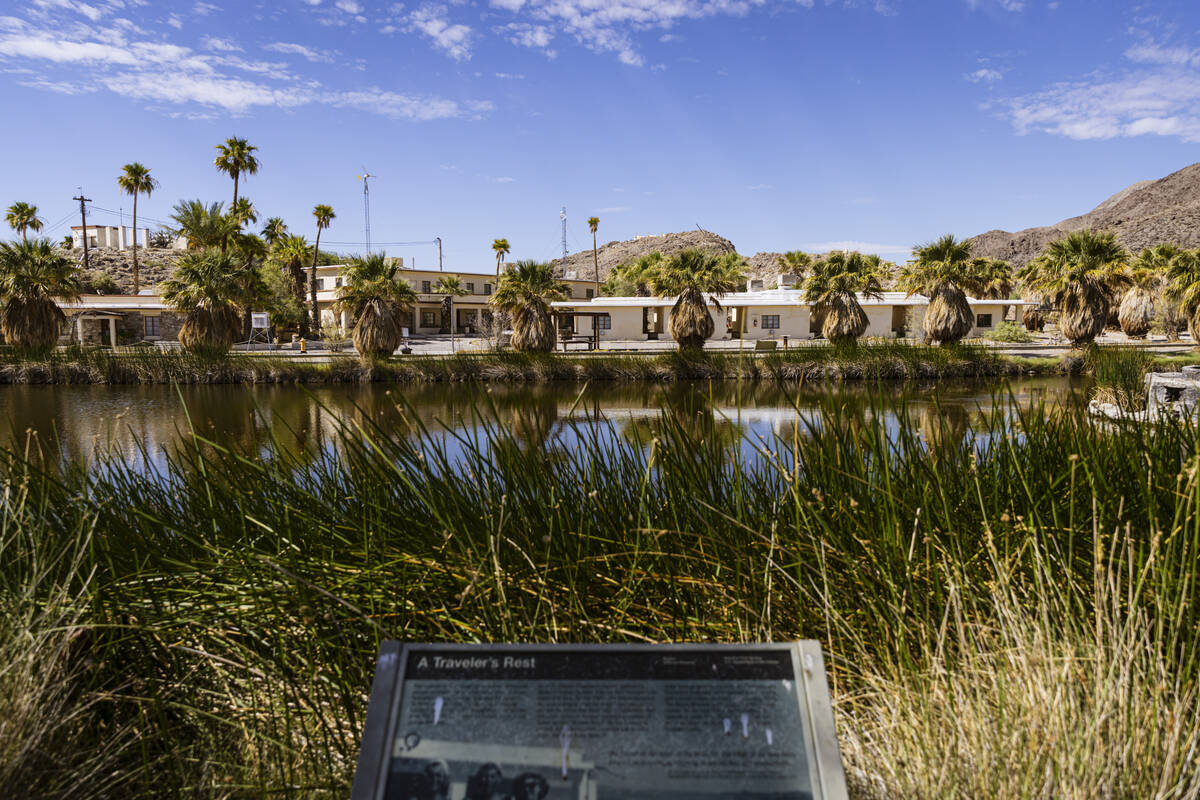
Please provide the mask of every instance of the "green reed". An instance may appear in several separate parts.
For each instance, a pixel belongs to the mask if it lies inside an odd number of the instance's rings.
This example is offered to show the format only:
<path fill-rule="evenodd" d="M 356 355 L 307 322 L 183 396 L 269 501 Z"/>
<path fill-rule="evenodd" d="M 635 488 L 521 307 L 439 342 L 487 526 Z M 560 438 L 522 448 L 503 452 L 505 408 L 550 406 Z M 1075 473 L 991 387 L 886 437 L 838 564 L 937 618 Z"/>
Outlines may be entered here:
<path fill-rule="evenodd" d="M 0 670 L 0 724 L 28 745 L 8 754 L 0 792 L 48 796 L 325 797 L 347 793 L 376 650 L 382 638 L 449 641 L 750 641 L 819 638 L 829 653 L 847 771 L 856 797 L 1190 797 L 1200 790 L 1196 566 L 1200 548 L 1199 432 L 1189 423 L 1098 429 L 1077 411 L 1005 404 L 970 418 L 905 407 L 884 425 L 889 406 L 877 399 L 844 404 L 831 395 L 816 419 L 760 441 L 721 416 L 698 393 L 645 426 L 587 419 L 553 423 L 535 414 L 502 413 L 479 390 L 475 429 L 426 430 L 412 412 L 398 429 L 383 429 L 364 416 L 336 432 L 336 446 L 305 453 L 274 443 L 264 459 L 198 437 L 176 449 L 158 473 L 110 459 L 89 470 L 30 451 L 0 453 L 4 498 L 0 544 L 0 649 L 10 667 Z"/>

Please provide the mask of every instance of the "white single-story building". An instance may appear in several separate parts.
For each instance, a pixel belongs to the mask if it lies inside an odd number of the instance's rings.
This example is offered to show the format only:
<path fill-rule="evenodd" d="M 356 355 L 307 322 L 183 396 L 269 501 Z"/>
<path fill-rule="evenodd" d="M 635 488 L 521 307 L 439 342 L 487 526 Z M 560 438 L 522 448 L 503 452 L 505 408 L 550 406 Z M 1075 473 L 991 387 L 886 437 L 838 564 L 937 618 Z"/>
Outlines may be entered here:
<path fill-rule="evenodd" d="M 753 340 L 786 336 L 794 340 L 821 338 L 821 320 L 804 298 L 804 291 L 797 289 L 777 289 L 731 293 L 719 298 L 707 297 L 715 325 L 712 340 L 742 339 Z M 585 302 L 572 300 L 552 303 L 562 328 L 584 336 L 591 335 L 595 324 L 601 340 L 637 340 L 670 339 L 669 320 L 676 297 L 597 297 Z M 925 295 L 886 291 L 878 298 L 859 297 L 859 302 L 868 318 L 868 329 L 863 336 L 871 338 L 921 338 L 923 317 L 929 301 Z M 1021 300 L 985 300 L 967 298 L 975 315 L 975 327 L 970 336 L 980 336 L 1001 323 L 1010 307 L 1031 304 Z"/>

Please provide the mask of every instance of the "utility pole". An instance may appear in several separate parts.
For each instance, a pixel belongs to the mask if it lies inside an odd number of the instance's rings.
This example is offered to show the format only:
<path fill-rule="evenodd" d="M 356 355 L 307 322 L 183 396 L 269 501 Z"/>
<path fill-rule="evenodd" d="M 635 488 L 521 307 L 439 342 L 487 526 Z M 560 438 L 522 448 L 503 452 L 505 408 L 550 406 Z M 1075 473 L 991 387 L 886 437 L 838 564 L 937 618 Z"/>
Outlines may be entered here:
<path fill-rule="evenodd" d="M 438 257 L 439 271 L 443 270 L 442 242 L 441 237 L 436 237 L 436 241 L 438 248 Z"/>
<path fill-rule="evenodd" d="M 84 270 L 89 269 L 88 245 L 88 238 L 86 230 L 86 210 L 85 203 L 91 202 L 91 199 L 83 196 L 82 190 L 80 187 L 80 196 L 71 198 L 80 202 L 82 230 L 82 235 L 84 254 Z"/>

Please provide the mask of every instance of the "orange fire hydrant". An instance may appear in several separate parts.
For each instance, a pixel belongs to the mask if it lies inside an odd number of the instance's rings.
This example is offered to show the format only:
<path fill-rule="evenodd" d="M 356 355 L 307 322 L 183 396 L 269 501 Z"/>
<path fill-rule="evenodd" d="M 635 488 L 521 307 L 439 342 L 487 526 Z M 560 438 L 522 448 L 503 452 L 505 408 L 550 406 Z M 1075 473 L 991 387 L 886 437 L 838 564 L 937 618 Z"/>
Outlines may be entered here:
<path fill-rule="evenodd" d="M 300 352 L 304 353 L 307 352 L 307 340 L 302 338 L 300 341 Z"/>

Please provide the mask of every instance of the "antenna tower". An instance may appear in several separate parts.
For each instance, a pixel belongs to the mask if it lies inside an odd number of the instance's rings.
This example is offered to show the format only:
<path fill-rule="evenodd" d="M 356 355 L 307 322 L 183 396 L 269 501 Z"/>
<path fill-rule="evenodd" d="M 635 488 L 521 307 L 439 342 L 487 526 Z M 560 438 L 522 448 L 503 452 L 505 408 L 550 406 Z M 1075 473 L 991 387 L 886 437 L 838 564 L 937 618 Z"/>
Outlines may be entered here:
<path fill-rule="evenodd" d="M 369 179 L 376 176 L 370 174 L 364 169 L 364 173 L 356 177 L 363 183 L 364 217 L 364 230 L 366 251 L 369 256 L 371 253 L 370 216 L 369 207 Z"/>
<path fill-rule="evenodd" d="M 568 253 L 567 236 L 567 220 L 565 207 L 562 207 L 560 215 L 562 234 L 562 243 L 561 241 L 562 251 L 563 267 L 565 268 Z"/>

